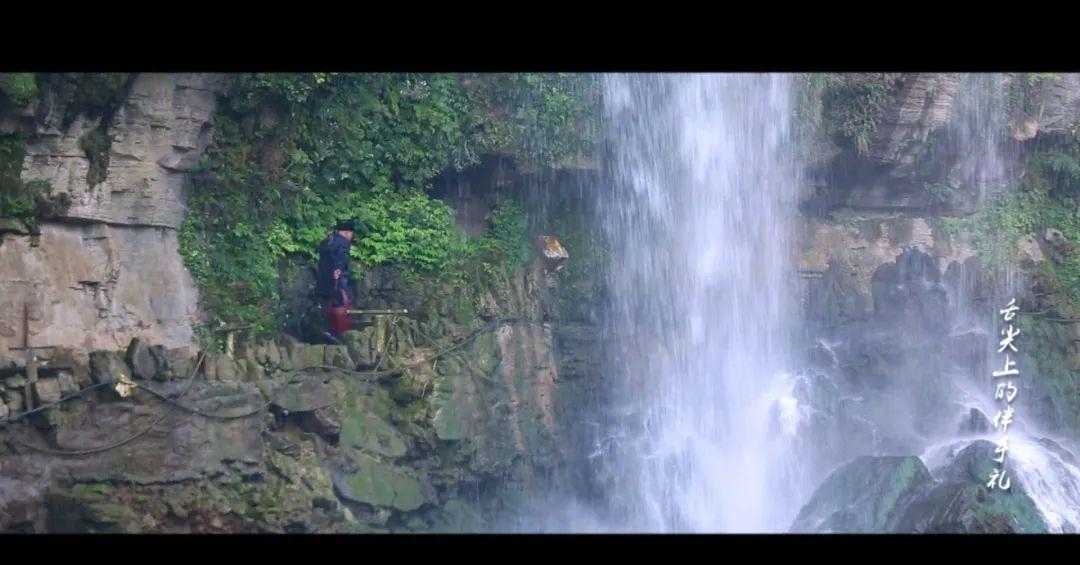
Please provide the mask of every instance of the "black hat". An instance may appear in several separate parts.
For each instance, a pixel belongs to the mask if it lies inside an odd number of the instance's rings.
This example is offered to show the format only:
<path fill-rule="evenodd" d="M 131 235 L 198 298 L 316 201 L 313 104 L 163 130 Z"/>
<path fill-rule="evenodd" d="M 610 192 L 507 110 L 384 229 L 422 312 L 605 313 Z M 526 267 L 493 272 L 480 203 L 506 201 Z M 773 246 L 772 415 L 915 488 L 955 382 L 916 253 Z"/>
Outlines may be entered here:
<path fill-rule="evenodd" d="M 354 219 L 346 219 L 338 222 L 335 227 L 335 230 L 342 231 L 351 231 L 356 232 L 365 230 L 364 229 L 363 223 Z"/>

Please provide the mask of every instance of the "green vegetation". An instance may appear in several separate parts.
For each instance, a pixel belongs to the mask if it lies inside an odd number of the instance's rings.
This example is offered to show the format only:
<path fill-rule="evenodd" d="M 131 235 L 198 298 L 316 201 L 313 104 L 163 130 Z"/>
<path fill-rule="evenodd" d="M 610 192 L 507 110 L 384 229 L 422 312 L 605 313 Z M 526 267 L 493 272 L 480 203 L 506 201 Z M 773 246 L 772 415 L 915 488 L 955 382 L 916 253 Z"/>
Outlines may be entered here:
<path fill-rule="evenodd" d="M 25 107 L 35 98 L 38 92 L 37 84 L 33 73 L 6 73 L 0 75 L 0 92 L 10 104 L 16 107 Z"/>
<path fill-rule="evenodd" d="M 134 75 L 126 73 L 0 73 L 0 112 L 10 112 L 10 106 L 23 107 L 42 93 L 46 93 L 65 109 L 60 126 L 67 129 L 80 114 L 101 123 L 83 135 L 79 143 L 90 162 L 88 181 L 91 187 L 103 181 L 108 165 L 108 153 L 111 142 L 107 128 L 112 116 L 126 97 L 128 88 Z M 23 182 L 20 177 L 25 150 L 23 137 L 17 133 L 0 135 L 0 217 L 20 219 L 33 228 L 39 218 L 60 213 L 69 203 L 66 193 L 53 197 L 49 195 L 51 188 L 45 181 Z"/>
<path fill-rule="evenodd" d="M 24 153 L 22 137 L 16 134 L 0 135 L 0 217 L 8 217 L 23 218 L 33 214 L 35 207 L 32 195 L 23 190 L 23 186 L 20 179 L 22 163 Z"/>
<path fill-rule="evenodd" d="M 101 118 L 106 122 L 125 99 L 131 82 L 135 75 L 131 73 L 38 73 L 37 82 L 43 90 L 49 91 L 66 110 L 60 125 L 66 129 L 80 114 L 92 119 Z"/>
<path fill-rule="evenodd" d="M 594 104 L 598 97 L 598 84 L 593 76 L 584 74 L 507 73 L 491 75 L 466 75 L 462 81 L 478 101 L 488 133 L 486 140 L 492 150 L 497 150 L 514 155 L 525 165 L 535 167 L 562 163 L 589 152 L 597 136 L 597 124 Z"/>
<path fill-rule="evenodd" d="M 314 265 L 315 249 L 337 219 L 354 217 L 365 221 L 370 231 L 359 236 L 351 252 L 360 270 L 379 265 L 396 265 L 407 277 L 459 281 L 496 274 L 526 258 L 528 248 L 524 212 L 512 197 L 504 199 L 489 218 L 491 230 L 486 236 L 471 241 L 456 227 L 450 207 L 426 194 L 434 178 L 444 170 L 474 165 L 487 153 L 508 152 L 521 161 L 549 167 L 589 149 L 591 140 L 586 119 L 591 116 L 587 75 L 493 75 L 309 73 L 240 75 L 220 102 L 214 135 L 189 194 L 189 213 L 180 233 L 181 253 L 201 290 L 203 305 L 213 324 L 250 325 L 265 333 L 276 330 L 284 315 L 278 308 L 286 265 Z"/>
<path fill-rule="evenodd" d="M 66 202 L 46 198 L 51 188 L 46 181 L 22 182 L 21 177 L 22 162 L 24 155 L 24 143 L 21 135 L 16 134 L 0 135 L 0 218 L 11 218 L 22 220 L 28 227 L 35 228 L 39 215 L 58 213 L 58 208 L 63 207 Z"/>
<path fill-rule="evenodd" d="M 1013 77 L 1008 86 L 1006 94 L 1006 110 L 1011 117 L 1015 118 L 1019 116 L 1030 116 L 1037 112 L 1036 103 L 1043 88 L 1061 79 L 1057 73 L 1017 73 Z"/>
<path fill-rule="evenodd" d="M 1034 361 L 1036 373 L 1049 390 L 1050 396 L 1058 412 L 1065 420 L 1062 424 L 1066 430 L 1080 430 L 1080 371 L 1072 370 L 1068 357 L 1068 352 L 1060 345 L 1069 343 L 1072 338 L 1068 326 L 1046 318 L 1045 315 L 1036 315 L 1021 312 L 1017 319 L 1017 327 L 1023 336 L 1025 347 L 1030 349 L 1029 357 Z"/>
<path fill-rule="evenodd" d="M 1074 139 L 1043 139 L 1028 157 L 1027 170 L 1023 184 L 1003 193 L 982 207 L 977 214 L 967 218 L 943 219 L 942 224 L 946 231 L 954 234 L 962 230 L 971 234 L 976 250 L 988 265 L 1003 265 L 1014 259 L 1020 239 L 1028 235 L 1039 237 L 1049 228 L 1060 230 L 1067 240 L 1075 243 L 1080 242 L 1080 166 L 1080 141 Z M 1075 309 L 1080 306 L 1080 255 L 1074 252 L 1063 256 L 1056 261 L 1046 261 L 1041 264 L 1047 282 L 1059 288 Z"/>
<path fill-rule="evenodd" d="M 79 140 L 79 145 L 87 157 L 89 164 L 89 170 L 87 174 L 88 186 L 93 187 L 105 180 L 109 160 L 109 150 L 111 146 L 111 140 L 108 135 L 106 128 L 100 127 L 87 131 Z"/>
<path fill-rule="evenodd" d="M 1074 245 L 1080 242 L 1080 138 L 1073 136 L 1038 139 L 1027 161 L 1027 173 L 1022 184 L 1000 195 L 971 217 L 941 220 L 942 226 L 950 234 L 969 233 L 979 258 L 994 272 L 1017 262 L 1018 243 L 1026 236 L 1041 238 L 1049 227 L 1058 230 Z M 1030 357 L 1036 363 L 1037 373 L 1048 388 L 1068 429 L 1080 429 L 1080 372 L 1070 367 L 1069 352 L 1061 345 L 1070 343 L 1069 327 L 1052 318 L 1080 318 L 1080 252 L 1056 253 L 1039 264 L 1033 275 L 1048 311 L 1021 314 L 1019 327 L 1031 349 Z"/>
<path fill-rule="evenodd" d="M 895 73 L 813 73 L 801 76 L 799 87 L 796 91 L 795 111 L 801 137 L 806 137 L 824 128 L 823 133 L 833 138 L 843 147 L 855 150 L 860 155 L 866 154 L 886 108 L 894 95 L 899 74 Z"/>

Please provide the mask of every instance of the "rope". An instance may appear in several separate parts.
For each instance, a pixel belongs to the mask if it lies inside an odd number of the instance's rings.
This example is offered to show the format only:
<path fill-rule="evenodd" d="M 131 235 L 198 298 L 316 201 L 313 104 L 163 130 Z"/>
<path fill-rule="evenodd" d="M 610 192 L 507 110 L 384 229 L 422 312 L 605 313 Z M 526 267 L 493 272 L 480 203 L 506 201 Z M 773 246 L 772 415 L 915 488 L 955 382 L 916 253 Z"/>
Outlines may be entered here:
<path fill-rule="evenodd" d="M 162 414 L 142 430 L 122 440 L 98 447 L 81 450 L 58 450 L 36 446 L 13 440 L 11 443 L 30 450 L 51 455 L 73 457 L 84 456 L 108 451 L 130 443 L 144 436 L 165 419 L 169 413 L 163 412 Z M 202 351 L 188 378 L 187 386 L 176 398 L 182 397 L 189 392 L 196 378 L 194 378 L 206 357 L 206 352 Z"/>
<path fill-rule="evenodd" d="M 25 411 L 15 415 L 0 420 L 0 424 L 8 424 L 22 419 L 32 414 L 40 412 L 58 405 L 72 399 L 77 398 L 90 391 L 110 385 L 112 383 L 102 382 L 82 389 L 68 396 L 62 398 L 54 402 L 41 405 L 37 408 Z"/>
<path fill-rule="evenodd" d="M 397 375 L 408 369 L 417 367 L 436 360 L 463 347 L 482 333 L 493 330 L 501 324 L 514 323 L 541 324 L 538 322 L 534 322 L 517 318 L 496 318 L 472 332 L 460 340 L 448 346 L 437 351 L 432 355 L 423 358 L 415 362 L 392 369 L 382 370 L 360 371 L 325 365 L 313 365 L 300 369 L 295 369 L 285 374 L 294 374 L 313 369 L 320 369 L 332 371 L 338 371 L 350 374 L 379 378 L 379 377 Z"/>
<path fill-rule="evenodd" d="M 137 389 L 149 394 L 166 404 L 170 405 L 183 411 L 209 419 L 224 421 L 242 419 L 257 415 L 265 411 L 271 406 L 272 402 L 267 402 L 258 408 L 247 413 L 236 415 L 226 415 L 207 413 L 178 402 L 174 399 L 160 392 L 147 387 L 141 387 Z"/>
<path fill-rule="evenodd" d="M 407 370 L 434 361 L 463 347 L 482 333 L 496 329 L 499 325 L 510 323 L 539 323 L 515 318 L 496 318 L 456 342 L 438 350 L 434 354 L 397 368 L 385 370 L 359 371 L 324 365 L 316 365 L 290 371 L 285 374 L 293 374 L 312 369 L 321 369 L 378 378 L 402 373 Z M 183 391 L 172 397 L 148 387 L 138 387 L 134 390 L 145 392 L 162 402 L 188 413 L 209 419 L 224 421 L 244 419 L 263 413 L 274 403 L 271 401 L 250 412 L 236 415 L 224 415 L 207 413 L 179 402 L 191 389 L 195 380 L 195 376 L 205 360 L 206 351 L 202 351 L 187 380 L 187 383 Z M 135 441 L 148 433 L 169 415 L 166 411 L 144 429 L 122 440 L 98 447 L 81 450 L 57 450 L 28 444 L 12 440 L 11 443 L 30 450 L 51 455 L 77 457 L 109 451 Z M 111 383 L 98 383 L 54 402 L 0 421 L 5 424 L 21 419 L 31 414 L 50 409 L 71 399 L 82 396 L 85 392 L 106 386 Z M 459 354 L 459 358 L 474 371 L 470 363 Z M 426 332 L 422 332 L 425 338 L 435 343 Z M 333 403 L 313 409 L 313 411 L 331 406 Z M 377 366 L 382 366 L 382 358 Z"/>

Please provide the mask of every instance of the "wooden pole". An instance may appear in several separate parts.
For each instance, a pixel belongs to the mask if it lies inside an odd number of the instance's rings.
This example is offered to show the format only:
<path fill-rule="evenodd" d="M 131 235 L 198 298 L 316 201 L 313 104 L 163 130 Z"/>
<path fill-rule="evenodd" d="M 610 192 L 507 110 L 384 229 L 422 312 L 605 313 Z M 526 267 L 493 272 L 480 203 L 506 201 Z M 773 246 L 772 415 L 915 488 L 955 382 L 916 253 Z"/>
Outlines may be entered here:
<path fill-rule="evenodd" d="M 34 409 L 33 403 L 32 384 L 37 381 L 38 371 L 36 356 L 34 350 L 30 347 L 29 332 L 29 302 L 24 303 L 24 322 L 23 326 L 24 332 L 24 347 L 27 355 L 25 371 L 26 373 L 26 381 L 24 385 L 24 395 L 27 410 Z"/>

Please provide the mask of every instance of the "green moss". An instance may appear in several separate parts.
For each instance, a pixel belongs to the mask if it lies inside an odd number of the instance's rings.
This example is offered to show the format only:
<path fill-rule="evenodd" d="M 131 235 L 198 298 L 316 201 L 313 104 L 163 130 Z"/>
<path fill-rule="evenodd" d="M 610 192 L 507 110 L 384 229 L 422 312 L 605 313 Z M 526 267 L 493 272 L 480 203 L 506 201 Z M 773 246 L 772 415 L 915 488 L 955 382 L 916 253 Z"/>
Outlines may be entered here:
<path fill-rule="evenodd" d="M 420 482 L 394 466 L 386 464 L 365 455 L 356 458 L 357 471 L 347 476 L 346 483 L 350 490 L 349 497 L 357 501 L 377 506 L 391 507 L 403 511 L 411 511 L 420 508 L 426 501 Z"/>
<path fill-rule="evenodd" d="M 112 487 L 104 483 L 83 483 L 75 485 L 72 489 L 72 495 L 81 499 L 92 500 L 102 500 L 108 498 L 113 491 Z"/>
<path fill-rule="evenodd" d="M 18 107 L 23 107 L 27 105 L 37 96 L 38 90 L 36 81 L 33 73 L 5 73 L 0 76 L 0 91 L 13 106 Z"/>
<path fill-rule="evenodd" d="M 89 162 L 89 167 L 87 175 L 87 183 L 91 188 L 104 181 L 109 163 L 109 153 L 111 146 L 111 140 L 105 127 L 100 126 L 86 132 L 79 140 L 79 145 L 86 155 Z"/>
<path fill-rule="evenodd" d="M 1067 146 L 1063 150 L 1060 143 L 1036 148 L 1028 160 L 1028 173 L 1023 184 L 1006 191 L 985 204 L 975 215 L 964 218 L 946 218 L 940 222 L 946 233 L 956 236 L 962 233 L 971 237 L 977 253 L 985 264 L 998 269 L 1017 260 L 1018 242 L 1027 235 L 1041 237 L 1047 228 L 1059 229 L 1069 242 L 1080 242 L 1080 216 L 1075 212 L 1080 206 L 1080 145 Z M 1075 252 L 1043 264 L 1049 282 L 1067 296 L 1074 310 L 1080 307 L 1080 254 Z"/>
<path fill-rule="evenodd" d="M 0 135 L 0 217 L 25 218 L 32 216 L 35 212 L 34 195 L 25 190 L 20 178 L 24 153 L 24 147 L 22 137 L 16 134 Z"/>
<path fill-rule="evenodd" d="M 346 413 L 341 426 L 340 441 L 342 445 L 380 455 L 393 458 L 401 457 L 407 453 L 408 446 L 403 436 L 390 424 L 375 415 L 350 408 Z"/>
<path fill-rule="evenodd" d="M 1000 274 L 1006 266 L 1019 264 L 1018 244 L 1026 235 L 1041 239 L 1048 228 L 1059 230 L 1069 242 L 1080 245 L 1080 141 L 1080 137 L 1048 137 L 1037 140 L 1027 158 L 1027 172 L 1023 182 L 986 203 L 975 215 L 966 218 L 943 219 L 940 223 L 945 232 L 955 237 L 965 235 L 970 238 L 981 261 L 994 274 Z M 1038 315 L 1022 314 L 1019 323 L 1036 365 L 1037 378 L 1043 379 L 1051 393 L 1056 408 L 1068 429 L 1080 430 L 1080 373 L 1071 369 L 1068 349 L 1072 338 L 1067 333 L 1068 326 L 1048 319 L 1080 317 L 1080 251 L 1052 255 L 1029 272 L 1035 279 L 1042 293 L 1040 302 L 1046 311 Z"/>
<path fill-rule="evenodd" d="M 1071 368 L 1066 347 L 1071 341 L 1072 337 L 1069 333 L 1068 326 L 1042 317 L 1021 313 L 1017 320 L 1017 326 L 1023 337 L 1027 356 L 1035 363 L 1033 377 L 1039 379 L 1048 389 L 1056 410 L 1064 419 L 1062 423 L 1066 429 L 1080 430 L 1080 372 Z"/>
<path fill-rule="evenodd" d="M 908 499 L 921 488 L 932 481 L 929 472 L 918 457 L 876 457 L 864 456 L 856 459 L 833 472 L 814 493 L 810 500 L 799 513 L 792 527 L 793 532 L 874 532 L 881 533 L 893 531 L 902 517 L 904 506 L 901 501 Z"/>
<path fill-rule="evenodd" d="M 1029 496 L 1017 490 L 1003 491 L 999 489 L 991 490 L 976 482 L 964 483 L 946 483 L 932 490 L 924 504 L 934 512 L 923 533 L 1047 533 L 1047 528 L 1040 513 Z"/>
<path fill-rule="evenodd" d="M 65 194 L 55 197 L 50 196 L 51 187 L 47 181 L 37 180 L 23 182 L 21 178 L 22 164 L 25 150 L 23 138 L 17 134 L 0 135 L 0 217 L 20 219 L 31 227 L 36 227 L 38 218 L 62 214 L 70 204 L 70 198 Z"/>

